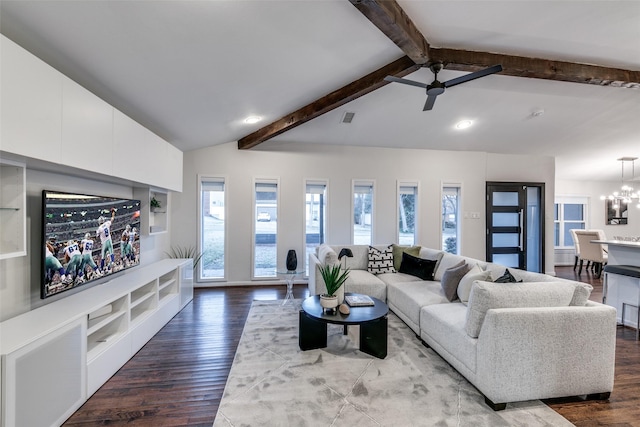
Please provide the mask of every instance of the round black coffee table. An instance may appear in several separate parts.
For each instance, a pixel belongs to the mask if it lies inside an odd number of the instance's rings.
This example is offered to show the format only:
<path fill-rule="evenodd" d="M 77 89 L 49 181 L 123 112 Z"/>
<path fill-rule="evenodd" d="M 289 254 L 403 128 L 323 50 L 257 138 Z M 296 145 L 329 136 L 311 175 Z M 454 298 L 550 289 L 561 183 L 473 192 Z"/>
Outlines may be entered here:
<path fill-rule="evenodd" d="M 299 346 L 302 351 L 327 347 L 327 323 L 343 325 L 345 335 L 349 325 L 360 325 L 360 347 L 361 351 L 379 358 L 385 358 L 387 354 L 387 322 L 388 306 L 381 300 L 371 297 L 374 302 L 374 306 L 350 307 L 349 315 L 344 315 L 338 312 L 334 314 L 326 314 L 321 306 L 319 296 L 315 295 L 303 300 L 302 309 L 299 314 Z M 348 293 L 344 295 L 358 295 Z"/>

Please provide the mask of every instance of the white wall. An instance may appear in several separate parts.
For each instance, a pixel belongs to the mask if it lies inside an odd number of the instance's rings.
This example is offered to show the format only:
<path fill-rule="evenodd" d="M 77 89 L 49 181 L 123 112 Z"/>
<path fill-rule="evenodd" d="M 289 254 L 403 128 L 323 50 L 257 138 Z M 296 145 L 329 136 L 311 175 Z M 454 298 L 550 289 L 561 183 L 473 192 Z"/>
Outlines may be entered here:
<path fill-rule="evenodd" d="M 558 180 L 556 184 L 556 196 L 580 196 L 589 198 L 589 203 L 587 223 L 587 227 L 593 229 L 603 229 L 608 239 L 614 236 L 640 236 L 640 209 L 636 208 L 634 204 L 628 207 L 628 225 L 607 225 L 606 221 L 605 202 L 599 199 L 601 195 L 607 195 L 614 191 L 619 190 L 621 185 L 620 181 L 604 182 L 584 181 Z M 635 187 L 640 187 L 640 183 L 636 183 Z"/>
<path fill-rule="evenodd" d="M 464 152 L 352 147 L 315 144 L 271 144 L 264 148 L 238 151 L 236 142 L 184 153 L 183 193 L 173 195 L 172 212 L 172 244 L 194 245 L 197 240 L 197 187 L 199 175 L 225 177 L 227 196 L 227 282 L 232 283 L 250 282 L 252 233 L 252 183 L 254 178 L 280 178 L 278 262 L 283 264 L 288 248 L 303 254 L 304 184 L 306 179 L 328 179 L 327 224 L 326 242 L 334 244 L 349 243 L 351 236 L 351 186 L 353 178 L 375 180 L 373 244 L 388 244 L 396 241 L 396 180 L 419 181 L 419 197 L 418 244 L 430 247 L 440 247 L 440 191 L 443 182 L 462 184 L 461 211 L 466 212 L 480 212 L 480 219 L 462 218 L 461 252 L 465 255 L 481 259 L 485 258 L 485 181 L 524 181 L 545 183 L 547 196 L 546 269 L 553 271 L 553 202 L 555 161 L 549 157 L 500 155 L 478 152 Z"/>
<path fill-rule="evenodd" d="M 40 300 L 42 225 L 42 189 L 129 198 L 133 198 L 133 188 L 125 185 L 112 184 L 89 179 L 84 179 L 66 175 L 30 169 L 27 169 L 26 175 L 27 207 L 27 256 L 0 260 L 0 321 L 5 320 L 88 288 L 93 285 L 78 288 L 44 300 Z M 151 236 L 141 236 L 141 264 L 144 265 L 165 258 L 164 253 L 169 249 L 170 233 Z"/>

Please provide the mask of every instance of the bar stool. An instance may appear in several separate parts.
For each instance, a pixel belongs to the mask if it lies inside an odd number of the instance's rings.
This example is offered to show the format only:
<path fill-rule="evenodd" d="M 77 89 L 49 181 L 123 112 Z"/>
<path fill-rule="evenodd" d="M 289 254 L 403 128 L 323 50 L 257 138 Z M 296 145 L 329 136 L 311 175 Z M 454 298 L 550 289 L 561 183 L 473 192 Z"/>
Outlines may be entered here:
<path fill-rule="evenodd" d="M 635 305 L 623 302 L 621 316 L 622 325 L 624 326 L 625 319 L 624 315 L 626 306 L 637 308 L 636 339 L 636 340 L 640 340 L 640 266 L 622 265 L 606 265 L 604 269 L 605 276 L 603 282 L 603 304 L 606 303 L 608 288 L 608 274 L 615 274 L 635 278 L 638 282 L 638 301 Z"/>

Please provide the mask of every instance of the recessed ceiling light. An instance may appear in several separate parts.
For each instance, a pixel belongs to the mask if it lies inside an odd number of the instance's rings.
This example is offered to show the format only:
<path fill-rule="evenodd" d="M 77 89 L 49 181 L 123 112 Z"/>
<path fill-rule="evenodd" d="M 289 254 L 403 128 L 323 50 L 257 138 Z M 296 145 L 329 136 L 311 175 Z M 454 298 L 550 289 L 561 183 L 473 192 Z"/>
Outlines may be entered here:
<path fill-rule="evenodd" d="M 470 120 L 463 120 L 455 124 L 456 129 L 465 129 L 471 126 L 472 126 L 473 122 Z"/>
<path fill-rule="evenodd" d="M 253 124 L 258 122 L 262 120 L 262 117 L 258 116 L 249 116 L 243 121 L 248 124 Z"/>

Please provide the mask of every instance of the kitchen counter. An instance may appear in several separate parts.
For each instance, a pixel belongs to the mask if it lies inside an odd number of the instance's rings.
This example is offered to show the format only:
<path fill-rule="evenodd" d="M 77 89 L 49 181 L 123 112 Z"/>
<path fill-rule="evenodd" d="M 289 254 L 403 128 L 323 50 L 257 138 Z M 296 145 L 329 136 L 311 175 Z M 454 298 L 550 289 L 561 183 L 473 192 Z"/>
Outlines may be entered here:
<path fill-rule="evenodd" d="M 625 265 L 640 266 L 640 242 L 623 241 L 615 240 L 593 240 L 592 243 L 600 243 L 608 245 L 608 264 L 613 265 Z"/>

